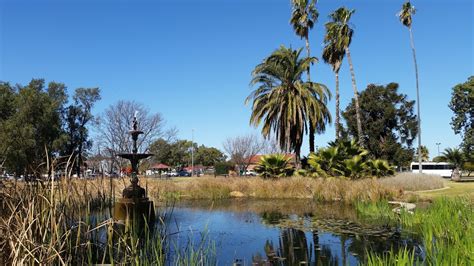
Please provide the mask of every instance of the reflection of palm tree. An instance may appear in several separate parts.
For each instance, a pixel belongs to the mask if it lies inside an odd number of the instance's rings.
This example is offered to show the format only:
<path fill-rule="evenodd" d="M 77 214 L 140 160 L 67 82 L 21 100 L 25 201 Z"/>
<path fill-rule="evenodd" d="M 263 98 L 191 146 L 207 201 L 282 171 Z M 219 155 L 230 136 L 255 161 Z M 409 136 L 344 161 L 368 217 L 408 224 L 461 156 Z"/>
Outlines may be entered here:
<path fill-rule="evenodd" d="M 342 261 L 342 265 L 347 265 L 346 248 L 346 242 L 347 238 L 344 234 L 340 236 L 341 248 Z"/>
<path fill-rule="evenodd" d="M 286 262 L 291 265 L 298 265 L 302 262 L 309 263 L 310 259 L 308 246 L 305 233 L 303 231 L 291 228 L 287 228 L 282 230 L 280 240 L 280 247 L 281 257 L 286 258 Z"/>

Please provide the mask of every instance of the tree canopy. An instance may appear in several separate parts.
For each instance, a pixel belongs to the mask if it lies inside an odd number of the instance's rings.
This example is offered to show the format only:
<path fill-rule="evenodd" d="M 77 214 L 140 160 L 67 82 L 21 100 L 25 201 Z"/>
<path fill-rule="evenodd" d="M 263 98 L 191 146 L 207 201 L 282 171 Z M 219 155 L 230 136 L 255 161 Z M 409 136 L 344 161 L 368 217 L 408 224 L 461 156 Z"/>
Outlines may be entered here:
<path fill-rule="evenodd" d="M 449 108 L 453 111 L 454 115 L 452 119 L 451 124 L 452 128 L 456 134 L 461 134 L 463 139 L 461 145 L 464 152 L 468 157 L 472 156 L 474 149 L 474 102 L 474 76 L 470 76 L 466 82 L 456 85 L 452 90 L 452 95 L 451 100 L 449 104 Z"/>
<path fill-rule="evenodd" d="M 282 46 L 276 50 L 260 64 L 255 67 L 251 84 L 259 86 L 246 98 L 246 103 L 252 101 L 252 111 L 250 123 L 255 126 L 262 124 L 262 135 L 268 139 L 273 132 L 282 150 L 288 151 L 294 151 L 299 160 L 304 135 L 308 130 L 308 123 L 312 123 L 317 132 L 324 132 L 326 123 L 331 123 L 331 117 L 326 105 L 330 97 L 330 92 L 326 86 L 312 82 L 303 82 L 301 78 L 303 73 L 307 70 L 310 64 L 318 60 L 314 57 L 300 58 L 302 49 L 295 50 Z"/>
<path fill-rule="evenodd" d="M 76 90 L 71 104 L 67 105 L 68 97 L 65 85 L 61 83 L 51 82 L 46 86 L 44 79 L 32 79 L 28 86 L 18 85 L 13 86 L 6 82 L 0 82 L 0 167 L 9 172 L 19 175 L 33 175 L 38 176 L 46 171 L 46 157 L 51 158 L 55 156 L 75 154 L 83 154 L 90 146 L 86 126 L 92 118 L 91 109 L 94 103 L 100 99 L 100 92 L 98 88 L 89 89 L 85 88 Z"/>
<path fill-rule="evenodd" d="M 191 141 L 187 140 L 167 140 L 163 138 L 159 138 L 150 145 L 149 151 L 154 154 L 153 160 L 159 163 L 163 163 L 173 167 L 182 167 L 191 165 L 191 149 L 194 145 L 194 165 L 212 166 L 218 162 L 224 162 L 226 158 L 222 152 L 216 148 L 212 147 L 207 147 L 203 145 L 199 146 Z"/>
<path fill-rule="evenodd" d="M 364 141 L 371 156 L 375 158 L 388 160 L 392 164 L 400 166 L 407 166 L 412 159 L 413 155 L 412 143 L 417 133 L 416 115 L 414 115 L 413 109 L 415 102 L 408 100 L 406 95 L 398 93 L 399 84 L 391 83 L 385 86 L 371 84 L 360 94 L 361 112 L 363 122 Z M 355 112 L 354 99 L 342 114 L 347 123 L 347 128 L 349 135 L 356 137 L 358 132 Z"/>

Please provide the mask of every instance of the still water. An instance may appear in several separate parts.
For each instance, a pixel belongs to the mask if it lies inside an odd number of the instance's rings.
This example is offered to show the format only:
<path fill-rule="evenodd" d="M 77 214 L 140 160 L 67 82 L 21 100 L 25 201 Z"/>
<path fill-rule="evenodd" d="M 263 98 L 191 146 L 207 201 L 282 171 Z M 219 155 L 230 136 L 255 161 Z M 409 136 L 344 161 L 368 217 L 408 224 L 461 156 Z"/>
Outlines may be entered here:
<path fill-rule="evenodd" d="M 380 224 L 365 224 L 359 220 L 353 207 L 334 204 L 322 204 L 307 200 L 234 200 L 219 201 L 187 201 L 177 203 L 166 219 L 167 229 L 172 246 L 172 250 L 203 246 L 206 250 L 215 252 L 215 257 L 218 265 L 299 265 L 303 264 L 316 265 L 355 265 L 364 264 L 368 250 L 382 254 L 391 250 L 395 251 L 404 246 L 415 249 L 417 255 L 422 257 L 422 248 L 416 237 L 407 233 L 392 225 Z"/>

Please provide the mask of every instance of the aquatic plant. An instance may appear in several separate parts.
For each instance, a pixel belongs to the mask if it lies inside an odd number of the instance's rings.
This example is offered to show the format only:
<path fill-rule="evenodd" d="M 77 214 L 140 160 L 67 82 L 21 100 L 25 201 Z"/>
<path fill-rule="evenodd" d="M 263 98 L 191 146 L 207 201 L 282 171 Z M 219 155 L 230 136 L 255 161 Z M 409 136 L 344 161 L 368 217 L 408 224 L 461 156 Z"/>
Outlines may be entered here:
<path fill-rule="evenodd" d="M 405 251 L 385 256 L 374 254 L 369 255 L 372 265 L 379 265 L 380 261 L 384 265 L 412 265 L 416 263 L 431 265 L 469 265 L 474 259 L 474 244 L 472 240 L 474 237 L 474 203 L 470 200 L 466 198 L 441 198 L 434 201 L 432 205 L 425 210 L 419 210 L 412 214 L 402 211 L 398 217 L 388 213 L 392 212 L 386 203 L 371 204 L 371 203 L 357 205 L 357 210 L 363 217 L 367 217 L 371 220 L 377 220 L 381 218 L 390 218 L 391 221 L 397 222 L 404 228 L 419 234 L 422 237 L 425 254 L 423 261 L 415 261 L 414 257 L 406 255 L 412 251 Z M 408 264 L 393 264 L 398 261 L 404 261 L 410 259 Z"/>

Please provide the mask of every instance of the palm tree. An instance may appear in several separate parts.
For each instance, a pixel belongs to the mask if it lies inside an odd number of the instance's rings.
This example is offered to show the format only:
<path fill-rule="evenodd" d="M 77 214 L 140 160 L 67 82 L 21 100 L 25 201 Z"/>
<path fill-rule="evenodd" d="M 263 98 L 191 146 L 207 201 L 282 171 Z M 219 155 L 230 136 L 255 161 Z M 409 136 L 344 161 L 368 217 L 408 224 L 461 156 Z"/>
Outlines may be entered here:
<path fill-rule="evenodd" d="M 364 147 L 364 140 L 362 131 L 361 118 L 361 113 L 359 103 L 359 98 L 356 83 L 354 71 L 349 47 L 351 43 L 354 30 L 350 27 L 349 21 L 351 17 L 355 10 L 351 10 L 341 7 L 329 15 L 331 21 L 326 23 L 326 28 L 331 37 L 331 41 L 337 50 L 342 49 L 344 50 L 347 57 L 350 69 L 352 80 L 352 84 L 354 92 L 354 98 L 355 102 L 356 114 L 358 137 L 358 141 L 360 146 Z"/>
<path fill-rule="evenodd" d="M 419 86 L 419 82 L 418 69 L 416 57 L 416 53 L 412 29 L 412 15 L 414 15 L 416 11 L 413 5 L 408 1 L 402 5 L 402 8 L 398 14 L 398 16 L 402 24 L 408 28 L 410 36 L 410 43 L 412 51 L 414 64 L 415 68 L 416 86 L 417 100 L 417 113 L 418 135 L 418 149 L 421 149 L 421 122 L 420 109 Z M 419 168 L 419 172 L 422 173 L 422 168 L 421 166 L 422 162 L 421 153 L 418 154 Z"/>
<path fill-rule="evenodd" d="M 448 162 L 454 165 L 454 169 L 452 175 L 452 179 L 458 181 L 459 179 L 459 170 L 463 165 L 465 161 L 464 155 L 463 154 L 460 149 L 456 148 L 448 148 L 438 157 L 444 161 Z"/>
<path fill-rule="evenodd" d="M 421 157 L 423 162 L 429 161 L 429 151 L 427 147 L 423 145 L 421 147 Z M 416 152 L 417 156 L 420 150 L 420 148 L 417 148 Z"/>
<path fill-rule="evenodd" d="M 292 5 L 293 9 L 290 21 L 293 27 L 295 32 L 300 38 L 305 39 L 306 45 L 307 54 L 307 58 L 310 58 L 309 32 L 313 27 L 318 18 L 319 14 L 315 6 L 316 4 L 316 0 L 292 0 Z M 310 152 L 314 152 L 314 137 L 316 129 L 317 123 L 314 121 L 310 121 L 309 126 L 309 144 Z M 309 83 L 311 81 L 310 74 L 310 65 L 308 65 L 307 72 L 307 79 Z"/>
<path fill-rule="evenodd" d="M 335 42 L 331 41 L 334 39 L 331 32 L 327 31 L 324 39 L 325 45 L 322 57 L 324 61 L 332 66 L 333 71 L 335 75 L 335 91 L 336 109 L 335 124 L 336 136 L 336 140 L 338 140 L 340 136 L 340 128 L 341 130 L 340 121 L 340 106 L 339 108 L 340 103 L 339 84 L 339 72 L 342 61 L 345 55 L 344 49 L 340 49 L 336 46 Z"/>
<path fill-rule="evenodd" d="M 297 162 L 299 162 L 301 148 L 304 133 L 307 132 L 308 121 L 315 121 L 317 129 L 324 130 L 325 124 L 332 121 L 326 105 L 330 95 L 328 88 L 322 84 L 311 82 L 302 82 L 301 76 L 310 64 L 316 61 L 315 57 L 305 58 L 300 58 L 302 49 L 295 50 L 281 46 L 260 64 L 256 66 L 252 74 L 251 85 L 260 85 L 246 99 L 246 103 L 253 101 L 250 122 L 254 127 L 263 122 L 262 133 L 265 138 L 269 138 L 273 131 L 282 150 L 295 152 Z"/>

